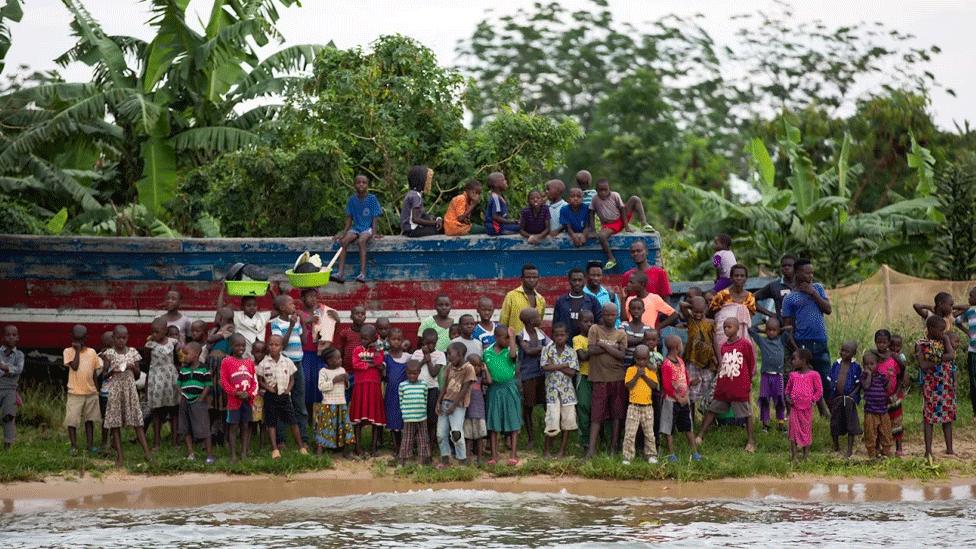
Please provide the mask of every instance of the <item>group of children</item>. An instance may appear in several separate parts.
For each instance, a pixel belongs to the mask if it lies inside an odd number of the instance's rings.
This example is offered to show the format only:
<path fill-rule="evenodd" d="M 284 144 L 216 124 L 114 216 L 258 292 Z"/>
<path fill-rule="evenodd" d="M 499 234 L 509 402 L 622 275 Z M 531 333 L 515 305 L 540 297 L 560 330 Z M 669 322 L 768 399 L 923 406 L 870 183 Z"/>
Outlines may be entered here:
<path fill-rule="evenodd" d="M 577 186 L 566 191 L 566 184 L 558 179 L 548 180 L 543 188 L 529 191 L 526 206 L 516 215 L 511 215 L 505 195 L 509 184 L 502 172 L 493 172 L 487 176 L 488 197 L 483 209 L 484 226 L 475 225 L 473 220 L 481 203 L 483 191 L 482 183 L 477 180 L 467 181 L 461 194 L 452 198 L 443 217 L 431 217 L 424 207 L 423 195 L 430 190 L 433 171 L 424 166 L 413 166 L 408 173 L 408 190 L 402 202 L 400 212 L 400 230 L 402 235 L 415 238 L 437 235 L 460 236 L 479 233 L 495 236 L 519 234 L 530 244 L 535 245 L 550 237 L 565 233 L 575 247 L 584 246 L 593 236 L 597 237 L 607 258 L 605 269 L 611 269 L 618 263 L 609 245 L 609 238 L 622 231 L 631 231 L 630 222 L 636 216 L 643 231 L 654 231 L 648 223 L 640 197 L 631 196 L 625 202 L 618 192 L 612 191 L 608 180 L 600 179 L 592 189 L 593 179 L 589 171 L 581 170 L 575 176 Z M 361 269 L 355 280 L 362 282 L 366 281 L 367 247 L 369 242 L 382 236 L 378 231 L 377 221 L 383 212 L 377 196 L 369 192 L 369 181 L 366 175 L 357 175 L 354 180 L 355 193 L 347 200 L 345 227 L 335 238 L 340 247 L 339 262 L 331 281 L 344 283 L 346 252 L 356 245 Z"/>

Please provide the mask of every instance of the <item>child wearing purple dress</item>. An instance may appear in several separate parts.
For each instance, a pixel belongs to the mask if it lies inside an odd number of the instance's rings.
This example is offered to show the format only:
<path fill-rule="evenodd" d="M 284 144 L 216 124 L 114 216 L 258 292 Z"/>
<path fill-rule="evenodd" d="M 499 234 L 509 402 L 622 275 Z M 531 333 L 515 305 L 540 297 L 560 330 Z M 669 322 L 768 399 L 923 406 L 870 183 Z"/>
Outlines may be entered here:
<path fill-rule="evenodd" d="M 791 361 L 794 370 L 790 375 L 785 390 L 787 401 L 791 407 L 789 418 L 789 437 L 791 445 L 791 460 L 795 460 L 798 449 L 802 450 L 802 458 L 807 459 L 812 441 L 812 407 L 823 397 L 823 390 L 819 375 L 816 371 L 810 369 L 812 354 L 809 350 L 801 348 L 793 353 Z"/>
<path fill-rule="evenodd" d="M 525 238 L 529 244 L 537 245 L 550 235 L 550 211 L 544 204 L 543 196 L 541 192 L 537 190 L 531 190 L 528 195 L 528 199 L 529 205 L 522 210 L 519 220 L 519 232 Z"/>

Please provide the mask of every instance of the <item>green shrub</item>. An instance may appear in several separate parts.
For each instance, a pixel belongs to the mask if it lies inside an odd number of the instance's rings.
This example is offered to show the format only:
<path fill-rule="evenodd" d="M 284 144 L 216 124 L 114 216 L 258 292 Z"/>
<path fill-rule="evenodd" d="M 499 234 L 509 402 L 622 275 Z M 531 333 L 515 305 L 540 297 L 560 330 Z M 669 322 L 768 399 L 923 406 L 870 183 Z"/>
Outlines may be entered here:
<path fill-rule="evenodd" d="M 42 429 L 60 429 L 63 423 L 65 402 L 65 396 L 63 390 L 54 387 L 41 385 L 28 385 L 21 387 L 20 392 L 23 404 L 18 411 L 17 420 L 19 425 L 36 427 Z"/>

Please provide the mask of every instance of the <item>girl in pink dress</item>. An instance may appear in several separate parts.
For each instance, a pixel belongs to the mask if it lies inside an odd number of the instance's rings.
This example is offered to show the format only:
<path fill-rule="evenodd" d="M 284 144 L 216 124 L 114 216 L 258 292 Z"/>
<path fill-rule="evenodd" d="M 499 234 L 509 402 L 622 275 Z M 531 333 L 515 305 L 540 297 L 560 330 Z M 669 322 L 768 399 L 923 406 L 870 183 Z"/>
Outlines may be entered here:
<path fill-rule="evenodd" d="M 792 354 L 791 363 L 794 370 L 790 375 L 785 389 L 786 399 L 791 408 L 789 416 L 789 436 L 791 444 L 791 460 L 795 460 L 798 447 L 802 451 L 802 459 L 807 459 L 812 440 L 812 411 L 814 404 L 822 398 L 823 390 L 818 372 L 810 370 L 810 362 L 813 356 L 809 350 L 800 348 Z"/>

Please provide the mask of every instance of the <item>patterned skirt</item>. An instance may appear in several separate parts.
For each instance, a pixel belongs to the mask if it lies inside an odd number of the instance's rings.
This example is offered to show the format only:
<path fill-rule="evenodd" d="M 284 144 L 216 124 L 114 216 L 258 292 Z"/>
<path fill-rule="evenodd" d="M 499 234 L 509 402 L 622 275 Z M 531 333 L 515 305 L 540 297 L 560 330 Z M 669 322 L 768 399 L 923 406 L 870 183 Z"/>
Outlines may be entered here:
<path fill-rule="evenodd" d="M 354 444 L 355 438 L 352 424 L 350 419 L 348 406 L 344 404 L 339 405 L 315 403 L 313 407 L 314 433 L 317 444 L 327 448 L 335 449 Z"/>
<path fill-rule="evenodd" d="M 177 369 L 171 364 L 160 364 L 150 368 L 148 376 L 147 389 L 148 405 L 151 410 L 170 407 L 175 407 L 179 405 L 180 392 L 179 391 Z"/>
<path fill-rule="evenodd" d="M 139 398 L 134 379 L 129 372 L 114 374 L 107 382 L 108 388 L 108 399 L 104 417 L 104 427 L 107 429 L 127 427 L 143 427 L 144 418 L 140 406 Z"/>
<path fill-rule="evenodd" d="M 943 363 L 930 370 L 924 372 L 922 392 L 923 392 L 923 421 L 928 424 L 942 424 L 954 422 L 956 418 L 955 387 L 955 365 L 951 363 Z"/>

